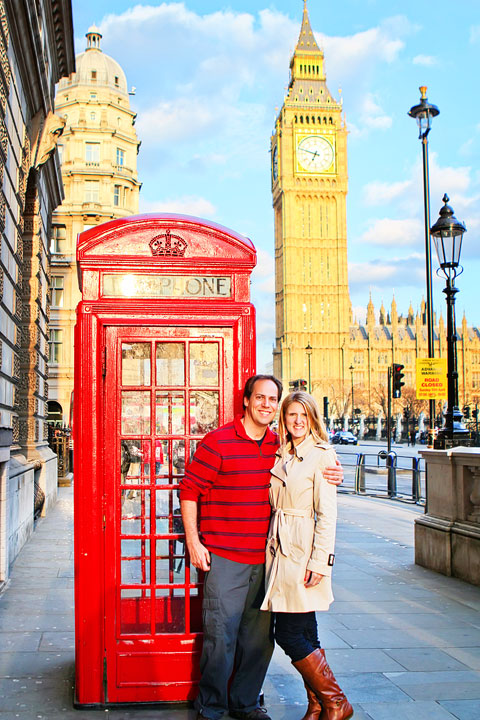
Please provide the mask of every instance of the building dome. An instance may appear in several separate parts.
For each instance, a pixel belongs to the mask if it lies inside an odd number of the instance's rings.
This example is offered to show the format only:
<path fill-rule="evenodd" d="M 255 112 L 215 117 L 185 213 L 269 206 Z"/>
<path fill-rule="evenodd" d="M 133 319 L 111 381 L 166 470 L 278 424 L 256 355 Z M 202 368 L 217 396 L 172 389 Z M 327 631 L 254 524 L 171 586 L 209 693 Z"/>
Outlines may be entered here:
<path fill-rule="evenodd" d="M 101 34 L 99 29 L 93 24 L 86 33 L 87 41 L 87 47 L 84 52 L 76 56 L 76 71 L 68 78 L 63 78 L 58 85 L 60 91 L 80 85 L 94 87 L 110 88 L 116 92 L 128 96 L 127 82 L 125 74 L 118 62 L 103 52 L 100 47 Z"/>

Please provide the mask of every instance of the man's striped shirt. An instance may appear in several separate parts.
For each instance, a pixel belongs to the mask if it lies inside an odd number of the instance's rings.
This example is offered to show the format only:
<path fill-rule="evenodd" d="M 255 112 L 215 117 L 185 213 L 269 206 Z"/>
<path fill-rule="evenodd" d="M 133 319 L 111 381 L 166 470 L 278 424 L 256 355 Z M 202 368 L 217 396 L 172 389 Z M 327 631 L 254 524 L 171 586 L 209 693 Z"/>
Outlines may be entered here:
<path fill-rule="evenodd" d="M 206 435 L 197 449 L 191 463 L 187 466 L 184 479 L 180 482 L 180 500 L 199 501 L 201 542 L 213 553 L 238 562 L 255 564 L 265 562 L 265 547 L 270 515 L 269 491 L 270 481 L 270 471 L 273 466 L 279 443 L 277 435 L 268 428 L 260 445 L 246 434 L 240 415 L 230 423 Z"/>

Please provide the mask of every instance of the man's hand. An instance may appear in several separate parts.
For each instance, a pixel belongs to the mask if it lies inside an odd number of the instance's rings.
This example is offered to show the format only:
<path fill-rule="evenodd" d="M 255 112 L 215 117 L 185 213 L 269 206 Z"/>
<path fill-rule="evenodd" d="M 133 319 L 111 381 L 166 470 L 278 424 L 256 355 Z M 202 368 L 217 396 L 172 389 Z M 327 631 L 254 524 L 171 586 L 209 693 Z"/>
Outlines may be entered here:
<path fill-rule="evenodd" d="M 197 519 L 198 511 L 197 502 L 190 500 L 181 500 L 181 509 L 182 519 L 185 531 L 186 538 L 186 542 L 191 562 L 193 566 L 201 570 L 206 571 L 210 571 L 210 554 L 207 548 L 200 541 L 197 525 Z"/>
<path fill-rule="evenodd" d="M 323 471 L 323 475 L 328 482 L 335 485 L 340 485 L 344 479 L 344 475 L 342 466 L 338 459 L 336 461 L 336 466 L 328 467 Z"/>
<path fill-rule="evenodd" d="M 208 550 L 200 541 L 198 541 L 187 544 L 188 549 L 190 558 L 190 562 L 197 568 L 204 571 L 210 571 L 210 554 Z"/>

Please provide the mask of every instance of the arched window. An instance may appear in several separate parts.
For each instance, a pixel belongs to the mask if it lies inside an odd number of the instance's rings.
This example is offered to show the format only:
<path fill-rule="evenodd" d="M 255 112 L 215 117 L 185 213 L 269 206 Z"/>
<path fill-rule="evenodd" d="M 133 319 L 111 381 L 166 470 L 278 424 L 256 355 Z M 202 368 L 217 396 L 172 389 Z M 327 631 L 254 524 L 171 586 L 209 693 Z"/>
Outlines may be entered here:
<path fill-rule="evenodd" d="M 63 415 L 62 406 L 56 401 L 47 401 L 47 421 L 49 424 L 63 426 Z"/>

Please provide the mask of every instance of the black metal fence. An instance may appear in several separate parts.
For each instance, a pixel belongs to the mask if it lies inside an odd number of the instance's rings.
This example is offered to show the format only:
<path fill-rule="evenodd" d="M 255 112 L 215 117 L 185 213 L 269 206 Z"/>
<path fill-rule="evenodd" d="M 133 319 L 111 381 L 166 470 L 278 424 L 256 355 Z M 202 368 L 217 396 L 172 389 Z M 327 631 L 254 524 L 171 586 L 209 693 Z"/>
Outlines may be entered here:
<path fill-rule="evenodd" d="M 385 449 L 375 453 L 364 452 L 348 453 L 335 449 L 344 470 L 344 482 L 339 488 L 340 492 L 381 497 L 419 504 L 424 504 L 426 495 L 425 488 L 425 466 L 423 458 L 412 456 L 401 456 L 392 451 L 388 454 Z"/>
<path fill-rule="evenodd" d="M 70 428 L 62 427 L 63 428 L 48 425 L 48 443 L 50 448 L 57 454 L 58 460 L 58 476 L 59 480 L 67 477 L 73 469 L 72 446 L 72 438 Z"/>

